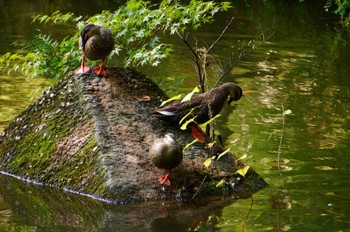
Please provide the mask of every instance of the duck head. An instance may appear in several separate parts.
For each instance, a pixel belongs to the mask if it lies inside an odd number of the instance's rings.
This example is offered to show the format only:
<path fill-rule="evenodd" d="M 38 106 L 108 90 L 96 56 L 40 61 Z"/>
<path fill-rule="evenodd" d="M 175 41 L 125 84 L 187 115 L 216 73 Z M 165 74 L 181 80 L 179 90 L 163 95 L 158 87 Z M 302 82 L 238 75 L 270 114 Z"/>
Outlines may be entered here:
<path fill-rule="evenodd" d="M 242 89 L 237 85 L 233 83 L 229 82 L 231 83 L 226 83 L 220 87 L 224 89 L 228 92 L 229 97 L 228 104 L 229 106 L 232 101 L 236 101 L 238 100 L 242 97 L 243 93 Z"/>
<path fill-rule="evenodd" d="M 83 50 L 88 39 L 98 32 L 96 25 L 92 24 L 87 24 L 89 25 L 85 25 L 80 34 L 81 40 L 80 49 L 82 49 Z"/>

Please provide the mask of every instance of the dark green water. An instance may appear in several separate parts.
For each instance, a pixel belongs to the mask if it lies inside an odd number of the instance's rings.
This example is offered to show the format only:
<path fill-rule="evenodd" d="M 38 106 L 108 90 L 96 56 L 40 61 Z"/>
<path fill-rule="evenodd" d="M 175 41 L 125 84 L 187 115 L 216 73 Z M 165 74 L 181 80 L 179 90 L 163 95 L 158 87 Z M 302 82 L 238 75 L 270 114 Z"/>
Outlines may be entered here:
<path fill-rule="evenodd" d="M 166 203 L 140 207 L 111 206 L 89 198 L 47 188 L 25 184 L 9 177 L 0 176 L 0 228 L 4 231 L 156 231 L 155 226 L 164 223 L 169 232 L 171 227 L 181 232 L 183 225 L 197 224 L 188 220 L 198 213 L 198 220 L 203 231 L 350 231 L 350 176 L 349 171 L 350 151 L 350 55 L 349 34 L 341 29 L 331 14 L 324 11 L 322 3 L 291 1 L 253 1 L 249 7 L 238 1 L 228 15 L 222 15 L 214 25 L 206 27 L 194 35 L 209 44 L 215 40 L 230 16 L 236 16 L 232 26 L 224 38 L 213 51 L 215 59 L 228 57 L 232 47 L 236 48 L 244 41 L 259 38 L 262 31 L 268 36 L 274 30 L 274 34 L 268 41 L 246 56 L 223 81 L 233 81 L 239 83 L 245 93 L 233 112 L 231 107 L 225 108 L 222 116 L 217 123 L 217 132 L 221 134 L 226 145 L 239 156 L 247 154 L 246 162 L 269 183 L 269 187 L 253 195 L 252 199 L 243 199 L 228 204 L 223 202 L 209 210 L 194 206 Z M 92 14 L 110 5 L 100 3 L 92 7 L 85 2 L 68 3 L 61 1 L 49 4 L 42 1 L 31 3 L 23 1 L 3 2 L 1 21 L 5 28 L 0 43 L 0 52 L 6 52 L 11 39 L 30 40 L 36 25 L 29 24 L 30 17 L 37 13 L 49 13 L 57 9 L 73 11 L 79 14 Z M 155 69 L 141 69 L 161 85 L 170 94 L 190 91 L 195 85 L 195 72 L 189 57 L 190 53 L 177 38 L 168 38 L 177 43 L 175 55 Z M 49 84 L 46 80 L 25 80 L 2 76 L 0 80 L 0 130 L 29 104 L 31 94 L 37 89 Z M 209 85 L 214 83 L 217 77 L 214 64 L 209 66 Z M 15 14 L 6 9 L 16 10 L 19 3 L 26 9 Z M 278 171 L 278 155 L 280 155 L 280 171 Z M 285 110 L 290 110 L 291 114 L 282 115 Z M 22 92 L 14 91 L 18 87 Z M 61 34 L 59 30 L 53 33 Z"/>

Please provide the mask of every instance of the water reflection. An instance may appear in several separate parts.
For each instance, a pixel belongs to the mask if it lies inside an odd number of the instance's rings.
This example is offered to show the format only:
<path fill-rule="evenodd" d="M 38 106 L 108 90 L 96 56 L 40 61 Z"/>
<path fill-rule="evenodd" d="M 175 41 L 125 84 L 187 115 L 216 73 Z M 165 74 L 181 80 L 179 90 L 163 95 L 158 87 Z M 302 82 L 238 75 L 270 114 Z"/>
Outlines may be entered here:
<path fill-rule="evenodd" d="M 8 231 L 14 228 L 19 229 L 24 226 L 27 230 L 42 231 L 141 231 L 177 231 L 212 230 L 217 223 L 216 218 L 221 215 L 221 209 L 226 206 L 231 204 L 235 201 L 233 197 L 214 199 L 203 199 L 200 201 L 194 201 L 190 204 L 182 204 L 174 202 L 153 202 L 130 206 L 116 205 L 112 205 L 83 196 L 75 194 L 70 194 L 54 188 L 42 186 L 38 186 L 21 181 L 5 175 L 0 175 L 0 222 L 1 220 L 0 230 L 4 231 Z"/>
<path fill-rule="evenodd" d="M 35 79 L 35 81 L 22 76 L 7 76 L 1 75 L 0 78 L 0 134 L 4 129 L 6 125 L 7 125 L 19 114 L 30 104 L 34 103 L 44 90 L 53 83 L 53 81 L 41 78 Z"/>

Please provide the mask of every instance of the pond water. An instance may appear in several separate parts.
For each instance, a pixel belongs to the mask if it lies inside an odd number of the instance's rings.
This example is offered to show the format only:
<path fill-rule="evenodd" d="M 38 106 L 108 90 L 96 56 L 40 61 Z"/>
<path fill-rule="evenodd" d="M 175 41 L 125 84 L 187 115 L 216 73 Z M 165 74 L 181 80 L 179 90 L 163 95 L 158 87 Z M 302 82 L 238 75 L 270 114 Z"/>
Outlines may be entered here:
<path fill-rule="evenodd" d="M 26 184 L 11 177 L 0 175 L 0 230 L 5 231 L 169 231 L 184 231 L 182 222 L 187 221 L 187 215 L 198 213 L 198 220 L 185 224 L 197 225 L 199 231 L 350 231 L 350 175 L 349 171 L 350 151 L 350 55 L 349 34 L 338 25 L 332 14 L 325 12 L 323 3 L 291 1 L 241 1 L 234 4 L 235 8 L 217 18 L 216 23 L 192 35 L 210 45 L 220 33 L 230 17 L 235 17 L 230 29 L 213 51 L 213 57 L 225 64 L 225 59 L 243 43 L 260 37 L 262 31 L 266 37 L 273 33 L 272 37 L 249 54 L 249 48 L 245 57 L 223 81 L 235 81 L 244 89 L 244 97 L 234 107 L 226 107 L 216 124 L 216 132 L 222 135 L 225 144 L 239 156 L 248 155 L 244 161 L 268 182 L 269 187 L 254 194 L 251 198 L 217 205 L 210 210 L 204 210 L 199 206 L 180 205 L 164 202 L 143 207 L 133 206 L 113 206 L 85 197 L 45 187 Z M 38 13 L 50 13 L 57 9 L 84 14 L 93 14 L 106 7 L 115 8 L 115 3 L 105 3 L 101 0 L 92 7 L 87 1 L 72 3 L 63 0 L 50 3 L 39 1 L 32 3 L 23 0 L 11 1 L 0 1 L 3 7 L 0 19 L 5 28 L 0 43 L 0 52 L 6 52 L 13 38 L 25 41 L 32 38 L 35 25 L 30 24 L 30 17 Z M 176 43 L 176 51 L 173 56 L 157 68 L 141 70 L 164 87 L 170 95 L 181 92 L 188 92 L 195 86 L 196 74 L 189 58 L 191 54 L 181 41 L 174 37 L 168 37 L 170 41 Z M 45 80 L 16 78 L 0 76 L 0 131 L 35 98 L 35 94 L 52 82 Z M 214 85 L 218 75 L 214 70 L 217 65 L 213 64 L 208 67 L 209 78 L 208 85 Z M 165 215 L 162 220 L 150 219 L 149 214 Z M 24 6 L 22 11 L 17 5 Z"/>

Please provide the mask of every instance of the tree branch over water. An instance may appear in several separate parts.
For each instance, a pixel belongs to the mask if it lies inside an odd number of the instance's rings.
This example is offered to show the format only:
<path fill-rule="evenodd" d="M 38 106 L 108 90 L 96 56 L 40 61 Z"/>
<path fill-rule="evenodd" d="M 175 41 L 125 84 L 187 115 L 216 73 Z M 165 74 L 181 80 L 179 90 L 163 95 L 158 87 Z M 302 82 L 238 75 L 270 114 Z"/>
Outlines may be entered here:
<path fill-rule="evenodd" d="M 244 48 L 244 44 L 238 49 L 239 53 L 238 57 L 235 61 L 234 58 L 234 56 L 232 54 L 229 60 L 229 64 L 226 68 L 219 70 L 220 74 L 220 76 L 217 80 L 214 86 L 214 87 L 218 87 L 217 86 L 228 73 L 236 66 L 241 62 L 243 58 L 255 51 L 257 47 L 265 43 L 266 41 L 265 34 L 263 33 L 260 34 L 261 40 L 261 41 L 257 43 L 255 40 L 252 40 L 248 42 L 248 46 L 250 47 L 250 50 L 246 51 Z M 274 30 L 267 38 L 267 40 L 271 38 L 274 34 Z"/>
<path fill-rule="evenodd" d="M 219 59 L 213 58 L 212 51 L 222 39 L 231 25 L 235 17 L 231 17 L 229 21 L 225 27 L 217 38 L 211 45 L 199 46 L 199 41 L 195 38 L 195 48 L 191 45 L 188 39 L 190 33 L 186 33 L 180 34 L 178 31 L 177 33 L 179 37 L 190 51 L 193 55 L 195 57 L 190 59 L 194 61 L 198 77 L 198 85 L 202 93 L 205 92 L 205 84 L 207 80 L 207 68 L 209 64 L 208 58 L 213 59 L 213 63 L 217 65 L 217 70 L 219 74 L 213 87 L 217 87 L 218 85 L 229 72 L 236 66 L 237 66 L 242 59 L 253 52 L 258 47 L 263 44 L 268 40 L 274 35 L 274 29 L 271 34 L 267 38 L 263 32 L 260 35 L 260 41 L 258 42 L 255 40 L 251 40 L 247 43 L 243 41 L 242 45 L 238 47 L 238 55 L 236 55 L 235 51 L 232 51 L 228 59 L 228 65 L 225 67 Z M 249 49 L 245 48 L 248 47 Z"/>

